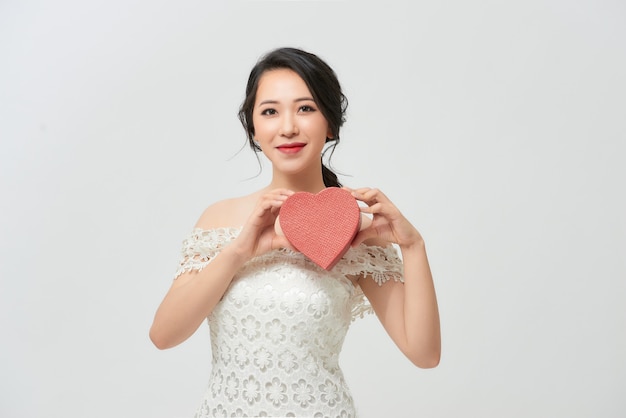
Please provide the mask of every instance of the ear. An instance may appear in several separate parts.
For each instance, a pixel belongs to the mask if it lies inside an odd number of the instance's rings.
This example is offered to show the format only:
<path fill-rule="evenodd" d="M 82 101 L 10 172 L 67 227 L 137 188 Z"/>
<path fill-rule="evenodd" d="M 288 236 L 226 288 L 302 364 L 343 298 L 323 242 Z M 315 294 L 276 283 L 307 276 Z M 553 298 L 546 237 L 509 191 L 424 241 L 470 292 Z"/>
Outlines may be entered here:
<path fill-rule="evenodd" d="M 330 127 L 329 127 L 327 131 L 326 138 L 327 136 L 327 142 L 328 140 L 332 140 L 334 139 L 334 135 Z"/>

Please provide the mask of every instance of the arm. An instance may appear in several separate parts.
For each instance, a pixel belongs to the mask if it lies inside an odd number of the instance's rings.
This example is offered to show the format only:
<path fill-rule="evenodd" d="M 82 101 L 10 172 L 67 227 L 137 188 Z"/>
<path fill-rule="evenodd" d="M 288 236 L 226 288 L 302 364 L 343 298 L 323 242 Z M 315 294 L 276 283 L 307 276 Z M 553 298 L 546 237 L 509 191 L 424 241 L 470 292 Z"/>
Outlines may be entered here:
<path fill-rule="evenodd" d="M 174 281 L 157 310 L 150 331 L 150 338 L 157 348 L 162 349 L 170 348 L 179 344 L 191 336 L 198 328 L 219 301 L 228 287 L 234 275 L 246 261 L 246 257 L 238 252 L 234 246 L 230 245 L 225 248 L 201 271 L 194 271 L 183 274 Z"/>
<path fill-rule="evenodd" d="M 207 266 L 200 271 L 193 271 L 182 274 L 174 281 L 157 310 L 149 334 L 155 346 L 161 349 L 170 348 L 181 343 L 194 333 L 221 299 L 237 271 L 250 259 L 273 249 L 290 246 L 285 238 L 276 236 L 273 229 L 274 221 L 281 205 L 292 192 L 280 189 L 269 192 L 262 196 L 236 239 L 215 256 Z M 229 208 L 222 208 L 218 205 L 207 209 L 196 226 L 205 227 L 214 219 L 220 219 L 221 213 Z"/>
<path fill-rule="evenodd" d="M 375 189 L 359 189 L 352 191 L 354 196 L 368 205 L 361 210 L 374 215 L 371 226 L 358 234 L 353 245 L 357 245 L 365 240 L 367 244 L 384 246 L 391 242 L 398 244 L 401 250 L 404 266 L 404 283 L 391 281 L 379 286 L 375 281 L 368 278 L 359 278 L 359 284 L 385 329 L 398 347 L 417 367 L 428 368 L 437 366 L 440 360 L 441 348 L 440 323 L 435 290 L 423 239 L 419 233 L 383 193 Z"/>

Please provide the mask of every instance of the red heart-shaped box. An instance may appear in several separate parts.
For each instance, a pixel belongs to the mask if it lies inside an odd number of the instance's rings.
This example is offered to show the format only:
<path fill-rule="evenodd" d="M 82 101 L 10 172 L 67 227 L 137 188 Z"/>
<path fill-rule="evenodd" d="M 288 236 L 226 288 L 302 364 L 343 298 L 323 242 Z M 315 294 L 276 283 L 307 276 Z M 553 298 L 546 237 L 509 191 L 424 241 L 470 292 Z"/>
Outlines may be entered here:
<path fill-rule="evenodd" d="M 336 187 L 329 187 L 316 194 L 305 192 L 297 192 L 290 196 L 282 205 L 279 214 L 279 223 L 283 233 L 292 246 L 325 270 L 330 270 L 348 250 L 352 241 L 359 230 L 361 218 L 360 211 L 357 201 L 347 190 Z"/>

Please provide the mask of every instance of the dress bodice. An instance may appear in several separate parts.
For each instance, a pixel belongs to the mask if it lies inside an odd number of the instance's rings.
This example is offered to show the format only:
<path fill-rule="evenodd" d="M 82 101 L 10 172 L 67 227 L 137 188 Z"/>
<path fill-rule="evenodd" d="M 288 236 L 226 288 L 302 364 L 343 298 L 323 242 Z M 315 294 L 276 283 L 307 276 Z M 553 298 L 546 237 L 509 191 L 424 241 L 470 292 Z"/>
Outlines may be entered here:
<path fill-rule="evenodd" d="M 302 254 L 288 250 L 276 250 L 251 260 L 236 274 L 223 297 L 208 317 L 211 336 L 212 364 L 209 387 L 196 417 L 231 416 L 273 416 L 352 417 L 356 415 L 353 401 L 338 363 L 338 358 L 351 320 L 371 310 L 358 286 L 354 285 L 349 276 L 369 276 L 381 284 L 390 278 L 401 280 L 402 266 L 394 247 L 369 247 L 364 245 L 349 251 L 331 271 L 321 269 Z M 194 230 L 183 246 L 183 255 L 177 276 L 187 271 L 203 269 L 221 249 L 237 236 L 239 228 L 225 228 L 213 230 Z"/>

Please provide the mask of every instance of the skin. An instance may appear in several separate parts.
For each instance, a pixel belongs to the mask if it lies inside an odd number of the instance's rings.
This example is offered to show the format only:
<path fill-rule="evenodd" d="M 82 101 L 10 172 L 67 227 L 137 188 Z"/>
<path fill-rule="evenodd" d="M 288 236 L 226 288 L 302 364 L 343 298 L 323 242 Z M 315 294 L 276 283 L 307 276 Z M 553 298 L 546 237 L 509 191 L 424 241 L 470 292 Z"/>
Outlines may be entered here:
<path fill-rule="evenodd" d="M 327 121 L 319 110 L 303 80 L 291 70 L 279 69 L 265 72 L 260 80 L 253 115 L 255 137 L 265 155 L 272 164 L 272 180 L 268 186 L 250 195 L 221 201 L 208 207 L 197 222 L 196 227 L 206 229 L 243 225 L 238 236 L 215 257 L 204 270 L 185 273 L 175 280 L 157 310 L 150 332 L 150 337 L 157 348 L 164 349 L 178 345 L 194 333 L 221 299 L 237 271 L 250 259 L 278 248 L 292 248 L 283 235 L 277 233 L 275 228 L 278 212 L 284 201 L 296 191 L 319 192 L 324 188 L 320 155 L 323 149 L 326 137 L 332 137 Z M 348 189 L 357 200 L 366 204 L 360 209 L 366 222 L 355 238 L 353 246 L 361 244 L 386 246 L 393 242 L 400 248 L 404 265 L 405 283 L 390 281 L 381 286 L 368 277 L 350 277 L 355 286 L 360 286 L 388 334 L 403 353 L 418 367 L 431 368 L 439 364 L 441 349 L 440 323 L 435 290 L 422 236 L 383 192 L 372 188 Z"/>

